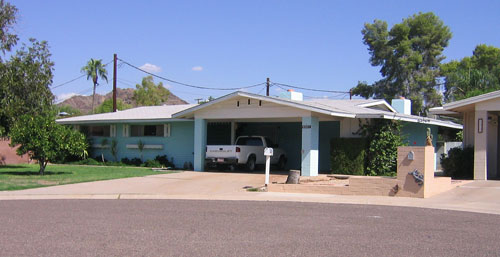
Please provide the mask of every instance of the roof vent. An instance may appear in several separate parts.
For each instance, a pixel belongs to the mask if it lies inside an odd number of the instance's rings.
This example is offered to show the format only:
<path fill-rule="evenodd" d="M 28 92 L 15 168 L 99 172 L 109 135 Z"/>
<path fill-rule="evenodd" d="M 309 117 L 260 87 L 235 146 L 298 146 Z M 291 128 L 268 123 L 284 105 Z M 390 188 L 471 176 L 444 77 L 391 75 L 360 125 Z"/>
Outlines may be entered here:
<path fill-rule="evenodd" d="M 391 105 L 398 113 L 402 113 L 404 114 L 411 115 L 411 100 L 407 99 L 403 98 L 405 97 L 401 97 L 398 99 L 392 99 Z"/>
<path fill-rule="evenodd" d="M 303 101 L 303 94 L 300 92 L 296 92 L 292 89 L 288 89 L 286 92 L 282 92 L 279 97 L 284 99 L 296 101 Z"/>

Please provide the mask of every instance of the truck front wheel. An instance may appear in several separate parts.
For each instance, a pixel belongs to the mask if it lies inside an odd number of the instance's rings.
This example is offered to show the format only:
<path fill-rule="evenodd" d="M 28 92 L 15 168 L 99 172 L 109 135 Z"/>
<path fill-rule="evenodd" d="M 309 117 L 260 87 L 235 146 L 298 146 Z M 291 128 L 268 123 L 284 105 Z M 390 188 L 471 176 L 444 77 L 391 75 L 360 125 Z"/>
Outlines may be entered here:
<path fill-rule="evenodd" d="M 253 155 L 249 157 L 246 164 L 246 169 L 249 171 L 254 171 L 256 166 L 256 160 L 255 155 L 254 157 Z"/>

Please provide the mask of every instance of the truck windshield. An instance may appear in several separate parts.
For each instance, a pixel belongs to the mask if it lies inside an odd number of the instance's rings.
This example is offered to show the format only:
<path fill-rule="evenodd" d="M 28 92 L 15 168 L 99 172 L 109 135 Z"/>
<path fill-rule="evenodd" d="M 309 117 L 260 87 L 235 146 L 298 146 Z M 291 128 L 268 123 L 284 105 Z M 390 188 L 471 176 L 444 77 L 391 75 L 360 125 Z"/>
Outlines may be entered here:
<path fill-rule="evenodd" d="M 240 145 L 255 146 L 263 146 L 263 143 L 261 139 L 260 138 L 248 137 L 242 137 L 237 140 L 236 145 Z"/>

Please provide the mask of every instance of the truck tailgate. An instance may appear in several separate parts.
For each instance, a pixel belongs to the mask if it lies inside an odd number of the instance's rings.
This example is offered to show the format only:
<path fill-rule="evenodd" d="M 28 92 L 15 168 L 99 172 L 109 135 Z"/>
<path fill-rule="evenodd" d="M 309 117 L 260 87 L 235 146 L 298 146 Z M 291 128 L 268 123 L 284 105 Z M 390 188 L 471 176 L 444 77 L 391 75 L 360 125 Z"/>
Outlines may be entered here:
<path fill-rule="evenodd" d="M 208 145 L 207 148 L 206 154 L 206 158 L 235 158 L 236 156 L 236 146 L 232 145 Z"/>

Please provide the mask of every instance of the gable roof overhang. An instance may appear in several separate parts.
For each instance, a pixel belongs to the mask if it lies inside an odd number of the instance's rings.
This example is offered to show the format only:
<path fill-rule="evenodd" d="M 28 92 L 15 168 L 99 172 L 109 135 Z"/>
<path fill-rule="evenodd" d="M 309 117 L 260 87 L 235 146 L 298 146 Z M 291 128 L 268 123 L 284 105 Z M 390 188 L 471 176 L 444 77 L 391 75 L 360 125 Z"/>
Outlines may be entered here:
<path fill-rule="evenodd" d="M 495 91 L 477 96 L 472 97 L 461 100 L 448 103 L 444 105 L 443 106 L 443 110 L 447 111 L 451 111 L 460 112 L 460 110 L 473 108 L 472 107 L 477 103 L 478 103 L 494 99 L 500 99 L 500 90 L 496 91 Z"/>
<path fill-rule="evenodd" d="M 318 113 L 327 115 L 331 116 L 347 118 L 354 118 L 357 116 L 354 114 L 335 110 L 331 108 L 322 108 L 314 106 L 311 106 L 301 102 L 284 99 L 273 97 L 263 96 L 251 93 L 238 91 L 221 97 L 214 100 L 179 112 L 172 115 L 172 118 L 193 118 L 195 113 L 195 112 L 217 104 L 234 98 L 243 97 L 258 100 L 265 101 L 285 106 Z"/>
<path fill-rule="evenodd" d="M 426 124 L 439 126 L 451 128 L 456 129 L 463 129 L 462 125 L 450 121 L 446 121 L 425 117 L 411 115 L 407 115 L 399 113 L 392 113 L 386 112 L 388 113 L 376 114 L 358 114 L 356 118 L 369 118 L 367 119 L 373 118 L 386 119 L 404 121 L 408 122 Z"/>

